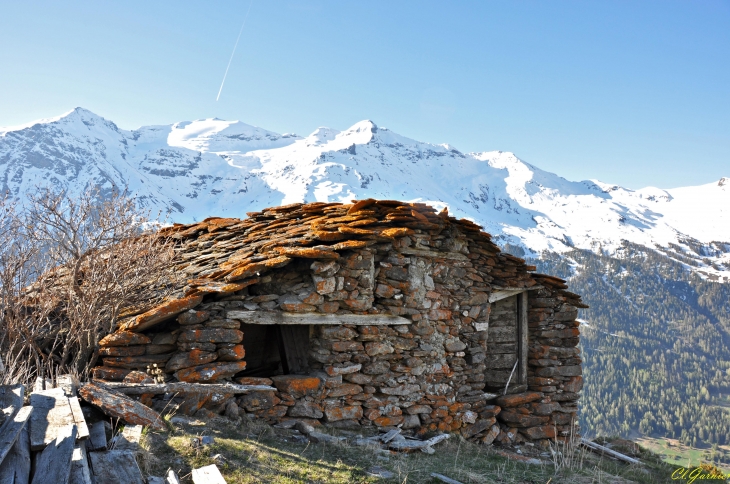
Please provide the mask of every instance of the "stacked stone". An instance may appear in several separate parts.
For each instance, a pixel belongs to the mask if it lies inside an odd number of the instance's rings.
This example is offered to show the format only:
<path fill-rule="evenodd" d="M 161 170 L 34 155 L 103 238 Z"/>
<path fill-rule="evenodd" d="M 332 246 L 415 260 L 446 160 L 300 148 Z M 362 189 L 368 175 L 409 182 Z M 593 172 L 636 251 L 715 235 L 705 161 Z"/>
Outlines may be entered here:
<path fill-rule="evenodd" d="M 365 200 L 352 204 L 295 204 L 254 213 L 246 220 L 212 218 L 195 225 L 166 228 L 161 235 L 177 240 L 180 268 L 192 277 L 174 300 L 123 321 L 115 339 L 131 334 L 149 339 L 148 343 L 105 344 L 103 348 L 144 348 L 106 351 L 102 373 L 132 362 L 110 358 L 159 358 L 170 378 L 186 381 L 213 381 L 232 378 L 241 384 L 271 384 L 278 390 L 238 396 L 233 407 L 271 423 L 294 418 L 337 426 L 400 427 L 422 433 L 430 431 L 460 431 L 465 437 L 487 443 L 511 443 L 526 440 L 539 441 L 569 435 L 581 384 L 576 317 L 581 298 L 568 292 L 561 279 L 533 274 L 523 260 L 501 252 L 486 233 L 469 221 L 455 219 L 424 205 L 390 201 Z M 262 378 L 234 376 L 245 368 L 240 321 L 229 315 L 241 310 L 296 313 L 391 315 L 407 318 L 411 324 L 314 326 L 309 348 L 309 374 Z M 494 399 L 484 393 L 488 382 L 504 381 L 515 360 L 516 339 L 501 340 L 500 316 L 506 309 L 489 303 L 489 294 L 500 289 L 532 288 L 528 301 L 530 351 L 527 371 L 529 391 Z M 166 353 L 148 354 L 145 346 L 167 345 Z M 229 412 L 231 407 L 216 402 L 216 410 Z"/>

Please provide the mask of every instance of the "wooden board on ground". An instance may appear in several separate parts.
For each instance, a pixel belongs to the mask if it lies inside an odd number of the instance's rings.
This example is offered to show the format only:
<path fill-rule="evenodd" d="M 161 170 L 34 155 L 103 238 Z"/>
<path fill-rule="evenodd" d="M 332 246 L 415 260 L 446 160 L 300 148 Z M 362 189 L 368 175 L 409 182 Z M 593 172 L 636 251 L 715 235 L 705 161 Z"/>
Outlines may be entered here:
<path fill-rule="evenodd" d="M 116 437 L 114 448 L 116 450 L 126 450 L 135 451 L 139 449 L 142 435 L 143 425 L 125 425 L 125 426 L 121 434 Z"/>
<path fill-rule="evenodd" d="M 68 398 L 73 417 L 78 430 L 78 439 L 81 440 L 87 439 L 89 436 L 89 430 L 87 425 L 79 402 L 78 397 L 74 396 Z"/>
<path fill-rule="evenodd" d="M 166 484 L 180 484 L 180 482 L 179 478 L 175 472 L 171 469 L 169 469 L 166 474 Z"/>
<path fill-rule="evenodd" d="M 30 399 L 31 406 L 34 408 L 30 422 L 30 431 L 31 449 L 34 451 L 42 450 L 59 435 L 60 430 L 70 425 L 74 425 L 75 421 L 70 407 L 68 398 L 61 387 L 49 390 L 41 391 L 31 394 Z"/>
<path fill-rule="evenodd" d="M 120 394 L 114 393 L 105 389 L 98 385 L 88 383 L 79 390 L 79 393 L 83 399 L 102 410 L 105 414 L 123 419 L 126 423 L 144 425 L 150 426 L 157 430 L 166 430 L 166 426 L 158 413 L 139 402 Z"/>
<path fill-rule="evenodd" d="M 215 465 L 209 465 L 192 471 L 192 479 L 194 484 L 226 484 L 226 482 L 219 470 Z"/>
<path fill-rule="evenodd" d="M 71 375 L 65 374 L 57 377 L 56 382 L 56 388 L 62 388 L 67 397 L 71 398 L 77 396 L 77 386 L 75 378 Z"/>
<path fill-rule="evenodd" d="M 51 380 L 46 378 L 42 379 L 38 377 L 35 382 L 33 388 L 33 393 L 51 389 L 53 388 L 53 384 Z"/>
<path fill-rule="evenodd" d="M 92 484 L 86 449 L 86 441 L 80 441 L 73 450 L 71 469 L 69 484 Z"/>
<path fill-rule="evenodd" d="M 24 385 L 20 384 L 13 385 L 4 385 L 0 386 L 0 410 L 2 410 L 6 417 L 9 416 L 23 406 L 23 402 L 25 389 Z"/>
<path fill-rule="evenodd" d="M 143 478 L 133 453 L 129 451 L 112 450 L 104 452 L 93 452 L 89 454 L 91 466 L 91 472 L 95 483 L 114 484 L 144 484 Z"/>
<path fill-rule="evenodd" d="M 88 449 L 92 451 L 102 450 L 106 450 L 107 444 L 106 433 L 105 428 L 104 421 L 98 421 L 92 425 L 89 432 L 89 436 Z"/>
<path fill-rule="evenodd" d="M 33 412 L 33 407 L 28 406 L 20 408 L 12 417 L 7 418 L 4 423 L 0 428 L 0 462 L 3 462 L 6 457 L 11 451 L 21 434 Z"/>
<path fill-rule="evenodd" d="M 11 450 L 0 465 L 0 484 L 28 484 L 30 479 L 31 461 L 30 453 L 29 426 L 25 425 Z"/>
<path fill-rule="evenodd" d="M 72 458 L 74 450 L 77 432 L 75 424 L 58 429 L 58 434 L 55 440 L 45 447 L 45 448 L 37 457 L 35 461 L 35 469 L 32 484 L 68 484 L 70 478 Z"/>

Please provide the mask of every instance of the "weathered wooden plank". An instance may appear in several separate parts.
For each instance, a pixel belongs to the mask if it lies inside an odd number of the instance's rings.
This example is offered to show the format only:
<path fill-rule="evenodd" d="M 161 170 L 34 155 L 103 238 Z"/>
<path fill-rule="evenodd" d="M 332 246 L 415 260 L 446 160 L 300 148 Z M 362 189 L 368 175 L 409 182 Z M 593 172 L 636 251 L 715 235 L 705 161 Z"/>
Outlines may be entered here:
<path fill-rule="evenodd" d="M 69 398 L 69 406 L 70 406 L 74 421 L 77 427 L 78 431 L 78 439 L 81 440 L 87 439 L 89 436 L 89 430 L 87 425 L 81 408 L 79 402 L 78 397 L 74 396 Z"/>
<path fill-rule="evenodd" d="M 399 249 L 399 252 L 406 255 L 413 255 L 421 257 L 434 258 L 440 258 L 464 261 L 468 260 L 467 256 L 463 254 L 455 252 L 449 252 L 433 251 L 425 249 L 418 249 L 408 247 L 410 248 L 403 248 Z"/>
<path fill-rule="evenodd" d="M 108 415 L 121 418 L 127 423 L 150 426 L 158 430 L 166 430 L 166 426 L 158 413 L 141 403 L 119 394 L 113 393 L 92 383 L 87 383 L 78 391 L 83 399 L 99 408 Z"/>
<path fill-rule="evenodd" d="M 21 407 L 12 417 L 6 419 L 6 420 L 0 428 L 0 462 L 2 462 L 12 449 L 26 425 L 33 411 L 33 407 L 31 406 Z"/>
<path fill-rule="evenodd" d="M 517 360 L 517 354 L 488 354 L 485 358 L 484 364 L 488 370 L 495 369 L 507 369 L 511 370 Z"/>
<path fill-rule="evenodd" d="M 517 336 L 517 328 L 513 326 L 501 327 L 496 327 L 490 326 L 488 333 L 488 341 L 494 343 L 503 343 L 516 342 Z"/>
<path fill-rule="evenodd" d="M 511 288 L 499 287 L 495 286 L 492 288 L 492 292 L 489 297 L 489 302 L 492 303 L 524 292 L 538 290 L 543 288 L 544 286 L 536 285 L 526 288 Z"/>
<path fill-rule="evenodd" d="M 17 440 L 8 454 L 0 465 L 0 484 L 28 484 L 30 480 L 31 461 L 30 452 L 29 426 L 25 425 L 21 431 Z"/>
<path fill-rule="evenodd" d="M 88 446 L 89 450 L 93 451 L 102 450 L 106 450 L 107 444 L 105 426 L 103 421 L 99 421 L 91 425 L 89 433 L 89 442 Z"/>
<path fill-rule="evenodd" d="M 75 423 L 59 429 L 56 439 L 52 442 L 37 456 L 32 484 L 68 484 L 70 476 L 72 459 L 77 433 Z"/>
<path fill-rule="evenodd" d="M 52 380 L 47 378 L 43 378 L 37 377 L 33 387 L 33 393 L 52 389 L 53 385 Z"/>
<path fill-rule="evenodd" d="M 180 484 L 180 480 L 176 473 L 171 469 L 169 469 L 166 474 L 165 478 L 166 482 L 166 484 Z"/>
<path fill-rule="evenodd" d="M 430 476 L 438 480 L 447 484 L 462 484 L 461 482 L 450 478 L 441 474 L 435 472 L 430 474 Z"/>
<path fill-rule="evenodd" d="M 450 438 L 450 434 L 441 434 L 424 441 L 416 440 L 402 440 L 392 441 L 388 443 L 388 448 L 395 450 L 400 450 L 404 451 L 411 450 L 421 450 L 434 445 L 442 441 Z"/>
<path fill-rule="evenodd" d="M 162 384 L 135 384 L 120 382 L 101 382 L 95 381 L 96 386 L 105 387 L 114 391 L 128 395 L 156 394 L 171 393 L 218 393 L 243 394 L 258 391 L 278 391 L 274 387 L 263 385 L 214 384 L 208 384 L 177 382 Z"/>
<path fill-rule="evenodd" d="M 115 440 L 114 447 L 115 450 L 128 450 L 135 451 L 139 449 L 142 435 L 143 425 L 125 425 L 122 433 L 117 436 Z"/>
<path fill-rule="evenodd" d="M 411 320 L 398 316 L 382 314 L 369 314 L 365 315 L 353 314 L 332 314 L 310 313 L 294 313 L 275 311 L 255 311 L 233 310 L 227 312 L 227 318 L 239 320 L 247 324 L 255 324 L 268 325 L 272 324 L 333 325 L 345 324 L 356 325 L 391 325 L 412 324 Z"/>
<path fill-rule="evenodd" d="M 91 466 L 91 472 L 95 483 L 100 484 L 145 484 L 142 475 L 134 456 L 134 452 L 119 450 L 113 450 L 102 452 L 93 452 L 89 454 Z"/>
<path fill-rule="evenodd" d="M 25 386 L 21 384 L 16 384 L 14 385 L 4 385 L 0 386 L 0 410 L 4 412 L 5 417 L 9 417 L 22 407 L 24 398 Z"/>
<path fill-rule="evenodd" d="M 61 387 L 33 393 L 30 397 L 30 402 L 34 409 L 30 422 L 30 428 L 31 450 L 36 451 L 41 450 L 56 438 L 60 430 L 75 423 L 68 399 Z"/>
<path fill-rule="evenodd" d="M 284 366 L 284 374 L 302 374 L 306 373 L 308 369 L 309 345 L 309 326 L 297 325 L 286 326 L 282 325 L 277 327 L 279 335 L 280 349 L 283 353 L 281 361 Z"/>
<path fill-rule="evenodd" d="M 69 484 L 92 484 L 92 483 L 86 449 L 86 441 L 80 441 L 75 447 L 72 456 L 71 471 L 69 479 Z"/>
<path fill-rule="evenodd" d="M 226 484 L 226 482 L 219 470 L 214 464 L 197 469 L 193 469 L 192 474 L 192 479 L 194 484 Z"/>
<path fill-rule="evenodd" d="M 603 453 L 615 458 L 631 464 L 643 464 L 639 460 L 632 458 L 608 448 L 591 441 L 581 438 L 581 444 L 593 451 L 599 453 Z"/>
<path fill-rule="evenodd" d="M 519 361 L 518 368 L 517 383 L 522 384 L 527 384 L 528 348 L 528 335 L 529 331 L 528 324 L 528 292 L 522 292 L 518 297 L 517 305 L 518 333 L 517 331 L 518 354 Z"/>
<path fill-rule="evenodd" d="M 62 388 L 67 397 L 75 397 L 78 387 L 75 378 L 71 375 L 65 374 L 67 375 L 61 375 L 57 377 L 55 388 Z"/>

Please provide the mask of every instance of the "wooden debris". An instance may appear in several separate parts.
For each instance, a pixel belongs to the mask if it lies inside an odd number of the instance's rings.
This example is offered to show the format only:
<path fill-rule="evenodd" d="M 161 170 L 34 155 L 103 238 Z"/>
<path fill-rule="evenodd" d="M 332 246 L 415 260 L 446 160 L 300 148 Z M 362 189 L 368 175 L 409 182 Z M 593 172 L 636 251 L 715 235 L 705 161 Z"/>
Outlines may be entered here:
<path fill-rule="evenodd" d="M 435 472 L 430 474 L 430 476 L 438 480 L 447 484 L 462 484 L 461 482 L 450 478 L 441 474 Z"/>
<path fill-rule="evenodd" d="M 171 469 L 169 469 L 166 474 L 165 479 L 166 480 L 166 484 L 180 484 L 180 482 L 179 478 L 175 472 Z"/>
<path fill-rule="evenodd" d="M 65 374 L 67 375 L 59 375 L 56 380 L 55 388 L 62 388 L 66 396 L 70 398 L 76 396 L 78 387 L 77 383 L 75 378 L 71 375 Z"/>
<path fill-rule="evenodd" d="M 580 443 L 588 449 L 600 454 L 605 454 L 616 459 L 632 464 L 642 464 L 639 460 L 632 458 L 596 443 L 582 438 Z"/>
<path fill-rule="evenodd" d="M 25 425 L 21 431 L 15 443 L 8 454 L 4 458 L 0 458 L 0 484 L 28 484 L 30 477 L 31 464 L 30 449 L 29 426 Z M 27 409 L 33 407 L 23 407 Z"/>
<path fill-rule="evenodd" d="M 78 397 L 74 396 L 68 399 L 73 418 L 78 430 L 78 439 L 81 440 L 87 439 L 89 436 L 89 430 L 87 425 L 81 408 L 79 402 Z"/>
<path fill-rule="evenodd" d="M 226 482 L 219 470 L 214 464 L 197 469 L 193 469 L 192 474 L 192 479 L 194 484 L 226 484 Z"/>
<path fill-rule="evenodd" d="M 157 430 L 165 430 L 166 428 L 160 416 L 155 411 L 144 405 L 123 395 L 113 393 L 94 384 L 88 383 L 79 390 L 79 393 L 83 399 L 99 408 L 108 415 L 121 418 L 128 423 L 149 426 Z"/>
<path fill-rule="evenodd" d="M 89 439 L 88 444 L 89 450 L 93 451 L 102 450 L 106 450 L 107 446 L 107 441 L 106 436 L 105 425 L 104 421 L 99 421 L 91 425 L 89 435 Z"/>
<path fill-rule="evenodd" d="M 392 441 L 388 444 L 388 447 L 393 450 L 404 451 L 426 449 L 424 448 L 430 447 L 444 440 L 450 438 L 450 434 L 441 434 L 424 441 L 414 440 Z"/>
<path fill-rule="evenodd" d="M 80 441 L 75 447 L 72 456 L 71 471 L 69 481 L 70 484 L 92 484 L 86 449 L 86 441 Z"/>
<path fill-rule="evenodd" d="M 163 384 L 134 384 L 119 382 L 94 382 L 98 386 L 102 386 L 114 391 L 128 395 L 158 394 L 171 393 L 201 393 L 210 394 L 214 393 L 231 394 L 242 394 L 260 391 L 276 391 L 276 388 L 265 385 L 241 385 L 225 383 L 223 384 L 209 384 L 178 382 L 174 382 Z"/>
<path fill-rule="evenodd" d="M 30 402 L 34 410 L 31 416 L 30 425 L 30 432 L 31 450 L 36 451 L 42 450 L 50 443 L 54 441 L 62 429 L 71 425 L 75 425 L 75 420 L 67 396 L 61 387 L 48 390 L 31 393 Z M 77 436 L 77 429 L 73 434 Z"/>
<path fill-rule="evenodd" d="M 31 484 L 67 484 L 69 481 L 71 470 L 77 432 L 75 424 L 72 424 L 58 429 L 57 436 L 37 457 L 34 468 L 34 477 Z"/>
<path fill-rule="evenodd" d="M 104 452 L 93 452 L 89 454 L 94 482 L 108 484 L 145 484 L 142 475 L 134 456 L 134 452 L 119 450 L 113 450 Z"/>
<path fill-rule="evenodd" d="M 0 428 L 0 462 L 2 462 L 10 452 L 19 438 L 29 419 L 33 411 L 33 407 L 29 406 L 20 408 L 11 418 L 8 418 Z"/>
<path fill-rule="evenodd" d="M 125 425 L 125 426 L 121 434 L 117 435 L 114 440 L 113 447 L 114 450 L 128 450 L 135 451 L 139 449 L 142 435 L 143 425 Z"/>
<path fill-rule="evenodd" d="M 381 436 L 380 437 L 380 438 L 383 443 L 387 443 L 394 439 L 397 436 L 402 432 L 402 428 L 397 428 L 389 431 L 385 434 Z"/>

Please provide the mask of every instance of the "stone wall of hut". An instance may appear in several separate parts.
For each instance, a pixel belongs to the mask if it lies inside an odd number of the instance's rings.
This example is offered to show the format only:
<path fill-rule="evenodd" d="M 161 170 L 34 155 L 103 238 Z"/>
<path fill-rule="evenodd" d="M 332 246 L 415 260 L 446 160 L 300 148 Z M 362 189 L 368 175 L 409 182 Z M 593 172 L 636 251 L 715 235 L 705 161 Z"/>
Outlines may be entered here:
<path fill-rule="evenodd" d="M 232 293 L 198 296 L 193 308 L 139 333 L 118 332 L 102 340 L 101 365 L 95 371 L 96 379 L 142 381 L 157 368 L 161 379 L 203 383 L 229 381 L 245 384 L 271 384 L 278 390 L 242 395 L 182 399 L 182 412 L 224 412 L 274 423 L 293 418 L 340 427 L 401 427 L 419 433 L 438 431 L 460 432 L 467 438 L 487 443 L 544 442 L 568 436 L 575 422 L 582 383 L 577 318 L 578 297 L 566 291 L 564 280 L 531 273 L 523 261 L 484 243 L 475 233 L 451 227 L 437 235 L 417 233 L 341 253 L 337 260 L 296 259 L 294 263 L 271 271 Z M 295 334 L 306 350 L 305 361 L 287 375 L 275 327 L 235 318 L 244 311 L 326 314 L 396 315 L 406 319 L 409 324 L 381 325 L 310 325 Z M 490 304 L 488 296 L 501 288 L 528 289 L 529 357 L 525 384 L 513 380 L 506 396 L 501 394 L 517 359 L 517 295 Z M 170 402 L 152 401 L 153 405 L 165 406 Z"/>

